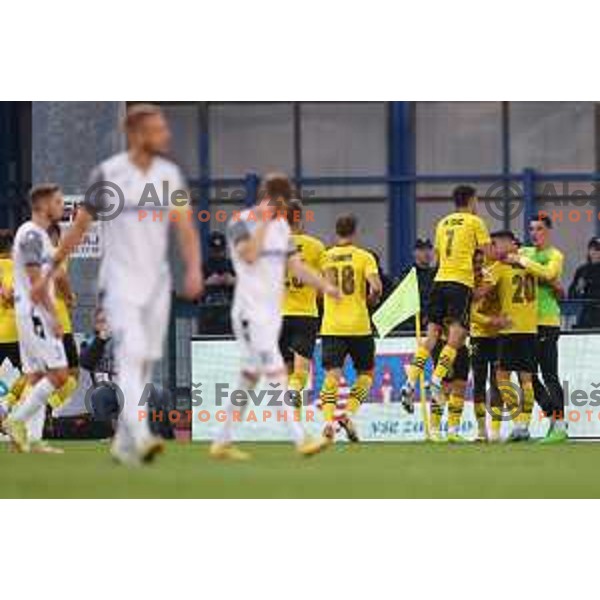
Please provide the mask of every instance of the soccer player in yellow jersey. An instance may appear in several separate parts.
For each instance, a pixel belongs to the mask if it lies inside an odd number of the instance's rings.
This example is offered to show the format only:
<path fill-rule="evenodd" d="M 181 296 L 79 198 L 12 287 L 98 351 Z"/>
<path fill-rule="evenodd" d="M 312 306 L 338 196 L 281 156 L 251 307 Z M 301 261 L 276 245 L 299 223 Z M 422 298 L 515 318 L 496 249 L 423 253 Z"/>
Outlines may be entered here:
<path fill-rule="evenodd" d="M 484 256 L 481 251 L 477 251 L 475 257 L 476 296 L 473 302 L 471 312 L 471 328 L 470 333 L 471 363 L 473 374 L 473 391 L 474 407 L 478 428 L 477 441 L 497 441 L 500 436 L 502 403 L 497 384 L 498 338 L 500 330 L 510 325 L 510 319 L 502 314 L 497 290 L 493 286 L 493 279 L 490 271 L 494 264 L 486 265 Z M 491 433 L 487 431 L 486 417 L 487 413 L 486 405 L 488 394 L 488 382 L 489 386 L 490 403 L 493 413 Z M 478 294 L 479 291 L 485 292 L 488 288 L 487 293 Z"/>
<path fill-rule="evenodd" d="M 14 303 L 13 262 L 11 256 L 13 237 L 12 232 L 8 230 L 2 230 L 0 233 L 0 365 L 7 357 L 14 367 L 20 368 L 21 364 L 20 359 Z"/>
<path fill-rule="evenodd" d="M 282 310 L 283 320 L 280 338 L 280 349 L 289 373 L 289 388 L 297 397 L 298 406 L 301 407 L 301 394 L 308 382 L 309 372 L 320 324 L 319 312 L 317 302 L 317 291 L 301 281 L 288 269 L 285 282 L 285 291 Z M 320 270 L 321 262 L 326 249 L 321 241 L 305 233 L 303 203 L 298 199 L 292 199 L 288 204 L 288 220 L 291 230 L 291 236 L 303 263 L 317 274 Z"/>
<path fill-rule="evenodd" d="M 373 255 L 355 245 L 358 223 L 355 215 L 345 215 L 338 218 L 336 225 L 337 242 L 322 256 L 321 269 L 330 282 L 341 290 L 342 300 L 335 300 L 325 297 L 323 321 L 321 329 L 323 364 L 326 374 L 321 394 L 321 402 L 326 423 L 324 436 L 332 441 L 335 436 L 335 415 L 339 394 L 339 385 L 345 361 L 348 356 L 352 359 L 357 376 L 350 393 L 346 413 L 339 422 L 351 442 L 358 442 L 358 436 L 349 415 L 354 415 L 367 399 L 372 386 L 375 361 L 375 345 L 368 305 L 377 302 L 381 296 L 382 286 L 377 265 Z"/>
<path fill-rule="evenodd" d="M 525 270 L 521 265 L 498 261 L 490 271 L 491 279 L 497 290 L 502 313 L 510 319 L 510 323 L 500 331 L 498 348 L 499 362 L 497 373 L 498 385 L 504 405 L 509 407 L 510 413 L 514 414 L 511 441 L 526 441 L 530 439 L 529 427 L 534 403 L 533 375 L 538 371 L 535 349 L 538 329 L 538 278 Z M 509 231 L 501 231 L 492 236 L 497 257 L 505 261 L 518 252 L 514 234 Z M 517 373 L 520 384 L 520 389 L 512 385 L 510 380 L 512 373 Z"/>
<path fill-rule="evenodd" d="M 406 406 L 410 406 L 414 401 L 415 388 L 436 345 L 439 341 L 444 324 L 448 323 L 448 339 L 439 357 L 431 381 L 431 390 L 434 398 L 441 399 L 442 383 L 452 369 L 459 350 L 465 345 L 468 333 L 472 294 L 475 283 L 473 260 L 477 248 L 481 249 L 486 256 L 491 254 L 491 241 L 488 230 L 482 219 L 477 216 L 477 194 L 474 188 L 467 186 L 459 186 L 453 193 L 456 211 L 439 222 L 436 229 L 435 248 L 439 267 L 430 296 L 427 337 L 418 349 L 411 365 L 407 367 L 407 382 L 402 391 Z"/>

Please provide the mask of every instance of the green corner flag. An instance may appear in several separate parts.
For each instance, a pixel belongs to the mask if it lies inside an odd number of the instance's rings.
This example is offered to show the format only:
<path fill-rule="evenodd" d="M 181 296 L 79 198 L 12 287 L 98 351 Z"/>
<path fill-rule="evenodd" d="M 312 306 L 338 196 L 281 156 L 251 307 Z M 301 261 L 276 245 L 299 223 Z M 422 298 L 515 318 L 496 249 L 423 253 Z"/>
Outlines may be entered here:
<path fill-rule="evenodd" d="M 409 274 L 398 287 L 378 310 L 373 317 L 373 321 L 381 338 L 384 338 L 398 326 L 419 313 L 421 309 L 420 304 L 420 298 L 418 280 L 416 268 L 413 268 Z"/>

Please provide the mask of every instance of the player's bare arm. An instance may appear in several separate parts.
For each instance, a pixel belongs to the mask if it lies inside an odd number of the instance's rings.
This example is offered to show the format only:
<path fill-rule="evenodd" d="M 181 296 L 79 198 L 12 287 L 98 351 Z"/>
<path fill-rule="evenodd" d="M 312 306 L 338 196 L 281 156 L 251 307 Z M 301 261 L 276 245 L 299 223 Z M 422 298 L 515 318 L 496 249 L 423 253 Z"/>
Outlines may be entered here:
<path fill-rule="evenodd" d="M 308 268 L 303 262 L 299 254 L 293 254 L 288 260 L 288 268 L 294 276 L 307 285 L 314 288 L 324 294 L 332 297 L 336 299 L 341 299 L 341 294 L 340 290 L 326 279 Z"/>
<path fill-rule="evenodd" d="M 198 232 L 194 224 L 190 221 L 186 219 L 180 219 L 174 222 L 174 226 L 176 227 L 179 246 L 186 268 L 184 291 L 185 297 L 190 300 L 197 300 L 202 296 L 204 289 L 204 283 L 202 269 L 202 256 Z"/>
<path fill-rule="evenodd" d="M 372 306 L 376 305 L 380 300 L 382 296 L 383 292 L 383 285 L 379 274 L 372 274 L 367 276 L 367 280 L 369 287 L 368 303 Z"/>
<path fill-rule="evenodd" d="M 87 208 L 81 207 L 77 214 L 73 224 L 62 238 L 54 254 L 52 267 L 47 273 L 45 277 L 41 277 L 34 282 L 32 280 L 31 298 L 34 303 L 40 303 L 47 294 L 47 288 L 51 279 L 55 279 L 60 270 L 62 265 L 72 252 L 82 241 L 93 220 L 93 215 Z"/>

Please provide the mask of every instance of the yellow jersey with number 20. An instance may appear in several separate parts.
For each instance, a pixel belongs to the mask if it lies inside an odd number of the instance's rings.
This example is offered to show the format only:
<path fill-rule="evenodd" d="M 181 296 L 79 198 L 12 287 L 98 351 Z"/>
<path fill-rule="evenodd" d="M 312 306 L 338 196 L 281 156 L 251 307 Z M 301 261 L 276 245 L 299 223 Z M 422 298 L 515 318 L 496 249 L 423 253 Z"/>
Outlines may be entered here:
<path fill-rule="evenodd" d="M 458 212 L 450 215 L 438 223 L 436 231 L 435 246 L 438 257 L 439 267 L 435 282 L 452 282 L 462 284 L 472 289 L 475 284 L 473 260 L 476 249 L 492 242 L 486 225 L 481 218 L 474 214 Z"/>
<path fill-rule="evenodd" d="M 336 300 L 327 296 L 324 300 L 324 313 L 321 334 L 328 336 L 365 336 L 373 334 L 367 301 L 367 278 L 378 273 L 377 264 L 372 254 L 353 245 L 335 246 L 324 253 L 321 263 L 321 270 L 331 283 L 337 286 L 341 290 L 342 300 Z"/>
<path fill-rule="evenodd" d="M 506 315 L 511 321 L 511 325 L 499 333 L 504 335 L 511 334 L 536 334 L 538 329 L 538 279 L 521 267 L 500 263 L 496 263 L 490 270 L 491 276 L 498 292 L 502 314 Z"/>

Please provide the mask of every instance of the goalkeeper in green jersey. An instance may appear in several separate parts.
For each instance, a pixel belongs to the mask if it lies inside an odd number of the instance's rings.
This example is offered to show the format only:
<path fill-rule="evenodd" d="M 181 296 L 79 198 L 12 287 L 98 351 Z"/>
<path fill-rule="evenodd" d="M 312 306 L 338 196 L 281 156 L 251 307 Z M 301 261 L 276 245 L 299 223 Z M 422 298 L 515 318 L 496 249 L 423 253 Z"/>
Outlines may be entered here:
<path fill-rule="evenodd" d="M 551 244 L 552 222 L 548 216 L 533 219 L 530 225 L 530 235 L 533 246 L 525 248 L 521 251 L 520 265 L 539 279 L 538 296 L 538 334 L 536 348 L 537 359 L 543 382 L 537 374 L 533 379 L 536 401 L 551 420 L 551 426 L 545 442 L 549 443 L 563 442 L 568 439 L 565 417 L 565 408 L 564 393 L 558 373 L 558 345 L 561 328 L 561 311 L 559 300 L 561 293 L 560 281 L 563 273 L 564 255 Z"/>

